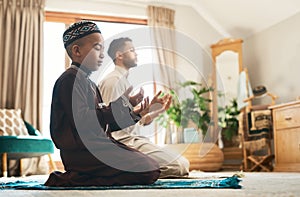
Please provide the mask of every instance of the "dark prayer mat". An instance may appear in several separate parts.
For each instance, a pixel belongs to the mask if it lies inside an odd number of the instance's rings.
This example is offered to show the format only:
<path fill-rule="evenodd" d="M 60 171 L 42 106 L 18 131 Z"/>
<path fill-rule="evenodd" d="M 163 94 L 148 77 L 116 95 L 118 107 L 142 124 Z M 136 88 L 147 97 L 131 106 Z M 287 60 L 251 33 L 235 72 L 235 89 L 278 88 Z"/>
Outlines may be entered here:
<path fill-rule="evenodd" d="M 189 189 L 212 188 L 228 188 L 239 189 L 242 187 L 238 183 L 242 180 L 237 176 L 234 176 L 225 178 L 221 178 L 203 179 L 205 180 L 197 179 L 158 179 L 155 183 L 148 185 L 137 185 L 115 186 L 87 186 L 65 187 L 54 187 L 46 186 L 42 183 L 35 181 L 16 181 L 12 182 L 0 183 L 0 190 L 9 190 L 7 189 L 17 190 L 21 189 L 22 190 L 111 190 L 115 189 L 120 190 L 145 189 Z"/>

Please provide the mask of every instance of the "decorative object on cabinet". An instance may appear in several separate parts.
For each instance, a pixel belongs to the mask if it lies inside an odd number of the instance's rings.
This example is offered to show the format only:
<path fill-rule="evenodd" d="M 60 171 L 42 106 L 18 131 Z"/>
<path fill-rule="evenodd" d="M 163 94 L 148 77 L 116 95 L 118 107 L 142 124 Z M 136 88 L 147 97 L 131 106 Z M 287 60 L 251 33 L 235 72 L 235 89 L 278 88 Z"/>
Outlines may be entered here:
<path fill-rule="evenodd" d="M 239 131 L 241 134 L 241 143 L 243 150 L 243 164 L 242 169 L 245 171 L 264 171 L 269 172 L 273 170 L 273 162 L 274 156 L 271 145 L 272 133 L 273 128 L 272 125 L 272 116 L 271 111 L 268 107 L 274 104 L 277 97 L 269 92 L 268 94 L 266 87 L 260 86 L 253 89 L 253 95 L 247 99 L 244 100 L 249 103 L 247 107 L 241 112 L 239 125 L 240 125 Z M 271 104 L 263 105 L 252 105 L 254 99 L 260 98 L 266 95 L 271 97 Z"/>
<path fill-rule="evenodd" d="M 268 108 L 272 110 L 273 118 L 274 142 L 275 158 L 275 162 L 274 171 L 283 171 L 300 172 L 300 100 L 291 102 L 277 105 L 275 105 Z"/>

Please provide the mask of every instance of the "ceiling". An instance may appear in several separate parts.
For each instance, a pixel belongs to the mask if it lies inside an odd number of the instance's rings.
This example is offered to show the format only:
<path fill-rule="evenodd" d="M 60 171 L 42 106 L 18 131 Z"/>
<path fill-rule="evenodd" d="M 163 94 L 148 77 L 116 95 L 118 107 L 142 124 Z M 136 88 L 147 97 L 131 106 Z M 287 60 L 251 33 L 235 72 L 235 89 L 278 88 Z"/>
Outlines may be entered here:
<path fill-rule="evenodd" d="M 161 5 L 183 5 L 192 7 L 209 23 L 220 33 L 225 37 L 239 37 L 244 38 L 266 29 L 300 12 L 300 0 L 157 0 L 153 1 L 149 0 L 109 0 L 110 3 L 117 3 L 126 4 L 134 6 L 147 6 L 148 4 Z M 96 0 L 104 2 L 108 0 Z"/>

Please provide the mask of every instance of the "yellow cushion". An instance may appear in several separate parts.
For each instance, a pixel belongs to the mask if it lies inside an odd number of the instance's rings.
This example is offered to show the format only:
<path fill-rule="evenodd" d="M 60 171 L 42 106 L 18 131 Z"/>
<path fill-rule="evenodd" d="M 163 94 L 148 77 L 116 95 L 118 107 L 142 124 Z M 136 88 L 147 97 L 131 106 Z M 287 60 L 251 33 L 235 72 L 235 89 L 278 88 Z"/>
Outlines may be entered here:
<path fill-rule="evenodd" d="M 26 127 L 23 120 L 21 116 L 21 110 L 19 109 L 0 109 L 0 136 L 12 136 L 29 135 L 27 131 Z"/>

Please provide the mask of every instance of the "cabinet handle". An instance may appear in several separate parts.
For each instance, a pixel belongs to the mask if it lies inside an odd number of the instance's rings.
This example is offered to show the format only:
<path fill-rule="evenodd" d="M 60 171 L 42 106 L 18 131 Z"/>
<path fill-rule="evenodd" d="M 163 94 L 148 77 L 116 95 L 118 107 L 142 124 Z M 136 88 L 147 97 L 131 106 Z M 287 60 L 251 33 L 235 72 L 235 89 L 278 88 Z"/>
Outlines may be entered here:
<path fill-rule="evenodd" d="M 290 121 L 288 120 L 292 120 L 292 117 L 290 116 L 286 117 L 285 116 L 285 120 Z"/>

